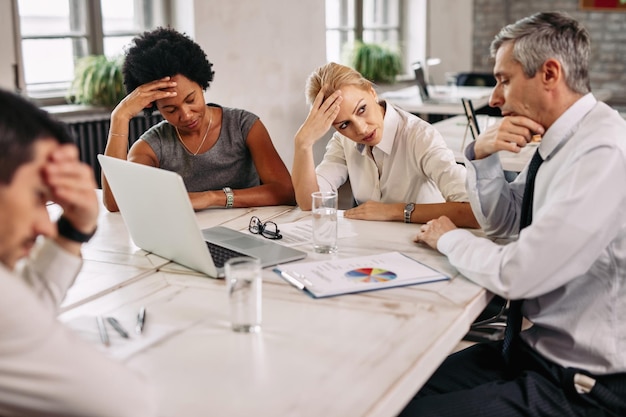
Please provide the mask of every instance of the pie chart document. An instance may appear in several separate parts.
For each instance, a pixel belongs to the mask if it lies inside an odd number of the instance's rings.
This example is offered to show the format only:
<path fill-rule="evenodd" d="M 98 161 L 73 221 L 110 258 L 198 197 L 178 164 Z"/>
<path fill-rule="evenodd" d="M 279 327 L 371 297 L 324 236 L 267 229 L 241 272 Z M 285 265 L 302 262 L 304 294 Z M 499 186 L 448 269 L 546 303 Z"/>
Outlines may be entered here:
<path fill-rule="evenodd" d="M 446 275 L 410 257 L 399 252 L 389 252 L 381 254 L 350 258 L 279 265 L 273 270 L 291 284 L 317 298 L 402 286 L 419 284 L 450 279 Z"/>

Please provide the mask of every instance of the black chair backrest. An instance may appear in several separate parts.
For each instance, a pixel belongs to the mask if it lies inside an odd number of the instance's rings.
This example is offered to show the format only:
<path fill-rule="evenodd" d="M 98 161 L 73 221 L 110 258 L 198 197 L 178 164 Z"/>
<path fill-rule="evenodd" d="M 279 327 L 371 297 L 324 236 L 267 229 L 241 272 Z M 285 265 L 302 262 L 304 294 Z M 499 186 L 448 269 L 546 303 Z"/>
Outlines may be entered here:
<path fill-rule="evenodd" d="M 462 73 L 458 73 L 456 83 L 459 86 L 477 86 L 492 87 L 496 85 L 496 80 L 493 74 L 489 73 L 467 72 Z"/>

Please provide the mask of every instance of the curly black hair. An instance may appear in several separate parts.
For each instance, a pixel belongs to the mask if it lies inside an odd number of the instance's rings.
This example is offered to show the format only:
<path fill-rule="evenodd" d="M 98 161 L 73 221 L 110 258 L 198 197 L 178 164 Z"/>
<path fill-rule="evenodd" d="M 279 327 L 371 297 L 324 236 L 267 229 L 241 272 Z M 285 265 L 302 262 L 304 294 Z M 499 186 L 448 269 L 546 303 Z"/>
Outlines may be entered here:
<path fill-rule="evenodd" d="M 152 31 L 147 31 L 135 37 L 126 53 L 123 69 L 124 84 L 128 94 L 141 85 L 169 76 L 180 74 L 200 85 L 203 90 L 207 89 L 213 79 L 212 63 L 208 61 L 206 54 L 199 45 L 186 35 L 171 28 L 160 27 Z M 155 108 L 154 103 L 148 111 L 152 112 Z"/>

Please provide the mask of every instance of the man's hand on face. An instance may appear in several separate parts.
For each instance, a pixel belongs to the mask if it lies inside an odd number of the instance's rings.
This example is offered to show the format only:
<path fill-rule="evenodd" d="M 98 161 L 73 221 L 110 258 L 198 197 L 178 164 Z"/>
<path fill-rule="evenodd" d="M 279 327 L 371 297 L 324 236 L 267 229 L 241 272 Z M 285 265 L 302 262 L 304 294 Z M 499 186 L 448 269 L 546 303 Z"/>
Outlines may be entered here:
<path fill-rule="evenodd" d="M 475 159 L 482 159 L 492 154 L 503 150 L 518 153 L 529 143 L 533 141 L 533 137 L 537 135 L 543 135 L 545 128 L 538 123 L 524 116 L 516 116 L 504 116 L 501 121 L 491 126 L 483 133 L 479 136 L 474 145 Z"/>
<path fill-rule="evenodd" d="M 97 225 L 99 206 L 95 190 L 96 186 L 94 173 L 91 167 L 80 161 L 77 146 L 66 144 L 60 146 L 51 152 L 42 173 L 44 181 L 49 188 L 51 200 L 63 207 L 63 216 L 71 223 L 74 228 L 83 233 L 88 234 L 93 232 Z"/>

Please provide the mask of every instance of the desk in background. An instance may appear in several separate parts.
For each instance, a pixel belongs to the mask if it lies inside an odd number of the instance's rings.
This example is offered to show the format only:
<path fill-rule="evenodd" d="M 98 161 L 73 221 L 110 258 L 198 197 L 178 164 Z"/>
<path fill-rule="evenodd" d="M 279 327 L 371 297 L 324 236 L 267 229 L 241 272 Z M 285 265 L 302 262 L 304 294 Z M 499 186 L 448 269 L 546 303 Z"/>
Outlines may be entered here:
<path fill-rule="evenodd" d="M 162 265 L 85 299 L 65 309 L 60 318 L 105 352 L 148 376 L 155 386 L 162 416 L 222 415 L 227 416 L 395 416 L 424 383 L 468 330 L 470 325 L 487 304 L 490 296 L 485 290 L 463 278 L 439 252 L 411 242 L 420 226 L 393 222 L 356 221 L 340 218 L 340 225 L 357 235 L 339 239 L 339 253 L 335 255 L 315 254 L 309 242 L 298 245 L 309 254 L 306 261 L 373 254 L 394 250 L 401 251 L 451 276 L 453 280 L 315 300 L 288 284 L 269 269 L 263 271 L 263 321 L 261 334 L 240 334 L 232 332 L 229 324 L 225 281 L 208 278 L 175 264 Z M 291 207 L 264 207 L 256 209 L 210 209 L 196 213 L 200 228 L 220 224 L 244 231 L 252 214 L 279 224 L 310 221 L 310 213 Z M 104 212 L 100 219 L 98 233 L 85 250 L 95 261 L 100 257 L 110 261 L 107 247 L 119 256 L 117 262 L 127 255 L 129 260 L 144 252 L 130 245 L 119 214 Z M 126 328 L 133 329 L 137 311 L 141 305 L 148 307 L 144 334 L 125 341 L 110 331 L 111 347 L 105 348 L 99 343 L 93 315 L 114 315 Z M 102 262 L 101 277 L 116 274 L 116 264 Z M 82 273 L 75 284 L 80 288 L 85 277 Z"/>
<path fill-rule="evenodd" d="M 440 116 L 459 115 L 464 114 L 464 110 L 461 102 L 461 98 L 467 98 L 471 99 L 475 109 L 479 109 L 488 105 L 492 87 L 450 86 L 429 86 L 429 93 L 432 98 L 445 98 L 453 100 L 459 99 L 451 102 L 437 103 L 423 102 L 418 92 L 417 86 L 411 86 L 397 90 L 381 93 L 380 97 L 400 107 L 409 112 L 417 115 L 426 120 L 432 121 L 432 115 Z"/>
<path fill-rule="evenodd" d="M 441 120 L 441 116 L 461 115 L 465 113 L 461 103 L 461 98 L 467 98 L 471 100 L 475 111 L 488 106 L 490 97 L 493 87 L 457 86 L 428 86 L 430 96 L 434 98 L 458 98 L 458 103 L 425 103 L 420 97 L 417 86 L 411 86 L 393 90 L 387 91 L 380 94 L 380 97 L 398 106 L 411 113 L 415 114 L 428 121 L 433 122 L 437 120 Z M 612 96 L 612 91 L 605 89 L 598 89 L 593 91 L 594 96 L 600 101 L 607 102 Z"/>

